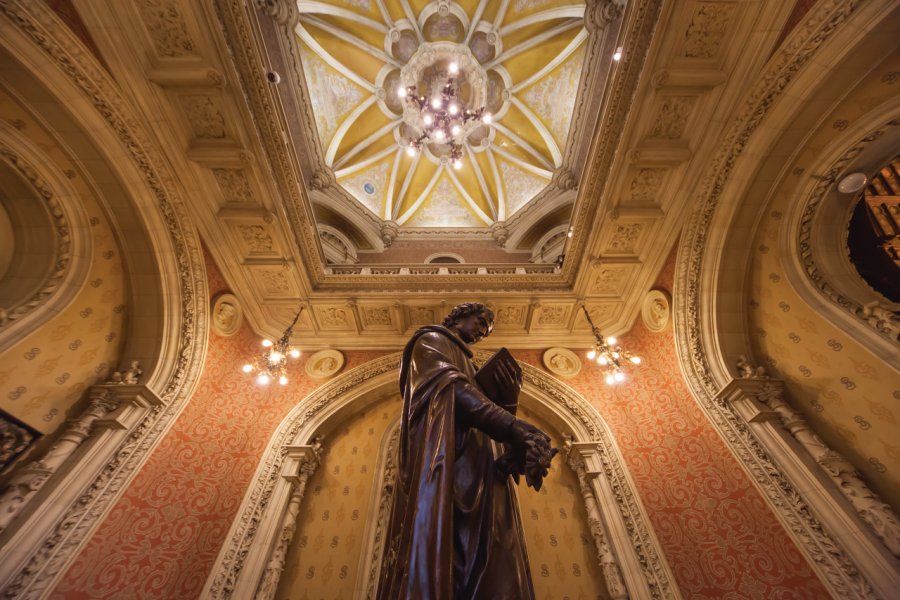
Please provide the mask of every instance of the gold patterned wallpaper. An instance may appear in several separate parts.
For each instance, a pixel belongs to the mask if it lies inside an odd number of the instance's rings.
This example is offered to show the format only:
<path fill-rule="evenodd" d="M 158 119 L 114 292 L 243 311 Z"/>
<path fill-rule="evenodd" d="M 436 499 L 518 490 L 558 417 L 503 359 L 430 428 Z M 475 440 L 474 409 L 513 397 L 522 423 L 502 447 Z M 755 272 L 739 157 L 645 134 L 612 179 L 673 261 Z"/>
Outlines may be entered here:
<path fill-rule="evenodd" d="M 576 474 L 565 464 L 562 441 L 556 432 L 524 408 L 520 408 L 520 417 L 533 423 L 551 435 L 553 445 L 562 451 L 553 461 L 553 466 L 540 491 L 536 492 L 525 485 L 523 479 L 517 490 L 536 598 L 565 600 L 587 599 L 596 600 L 609 598 L 599 566 L 596 548 L 587 523 L 587 515 Z"/>
<path fill-rule="evenodd" d="M 285 561 L 285 567 L 275 598 L 279 600 L 334 599 L 353 598 L 358 575 L 358 568 L 365 537 L 373 491 L 373 481 L 380 444 L 386 429 L 393 422 L 402 405 L 398 396 L 395 401 L 384 401 L 356 415 L 324 440 L 326 453 L 321 464 L 309 481 L 298 516 L 298 525 Z"/>
<path fill-rule="evenodd" d="M 298 518 L 298 526 L 285 562 L 286 566 L 276 596 L 276 600 L 333 599 L 352 598 L 360 574 L 358 570 L 367 528 L 373 525 L 368 515 L 374 514 L 373 481 L 380 444 L 387 428 L 395 419 L 402 406 L 399 398 L 384 402 L 357 415 L 325 441 L 327 452 L 320 467 L 309 482 Z M 544 599 L 606 598 L 592 539 L 587 528 L 587 518 L 576 476 L 565 464 L 561 456 L 557 458 L 541 492 L 536 493 L 522 483 L 519 487 L 519 500 L 536 597 Z M 546 426 L 524 411 L 522 415 L 540 426 Z M 561 441 L 554 436 L 554 444 L 561 448 Z"/>
<path fill-rule="evenodd" d="M 0 117 L 25 135 L 44 152 L 53 167 L 64 173 L 81 200 L 89 217 L 93 249 L 92 264 L 82 289 L 65 309 L 45 322 L 42 326 L 0 355 L 0 408 L 43 433 L 51 432 L 68 417 L 67 412 L 83 395 L 84 390 L 105 377 L 119 361 L 126 310 L 126 284 L 120 250 L 105 215 L 76 164 L 71 161 L 64 150 L 41 125 L 12 98 L 0 90 Z"/>
<path fill-rule="evenodd" d="M 753 260 L 750 276 L 749 327 L 755 358 L 764 365 L 768 373 L 785 381 L 791 405 L 804 413 L 828 444 L 841 450 L 885 501 L 900 508 L 900 374 L 845 331 L 822 317 L 796 294 L 787 279 L 778 248 L 788 212 L 794 203 L 802 201 L 797 192 L 815 173 L 809 172 L 811 165 L 819 165 L 819 153 L 834 137 L 868 112 L 898 93 L 900 60 L 895 55 L 878 67 L 826 116 L 786 170 L 786 175 L 767 208 L 753 244 Z"/>

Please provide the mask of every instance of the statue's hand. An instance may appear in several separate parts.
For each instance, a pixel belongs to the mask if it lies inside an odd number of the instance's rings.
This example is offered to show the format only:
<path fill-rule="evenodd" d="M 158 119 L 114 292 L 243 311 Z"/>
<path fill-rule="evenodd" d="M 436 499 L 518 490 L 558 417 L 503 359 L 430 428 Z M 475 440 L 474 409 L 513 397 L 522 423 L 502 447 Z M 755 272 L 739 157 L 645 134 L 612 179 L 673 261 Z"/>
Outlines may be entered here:
<path fill-rule="evenodd" d="M 521 472 L 525 473 L 527 485 L 539 491 L 542 485 L 543 479 L 548 473 L 553 457 L 558 453 L 558 449 L 550 446 L 550 437 L 538 428 L 525 421 L 518 419 L 512 425 L 514 442 L 519 457 L 523 457 L 524 461 L 519 462 Z"/>

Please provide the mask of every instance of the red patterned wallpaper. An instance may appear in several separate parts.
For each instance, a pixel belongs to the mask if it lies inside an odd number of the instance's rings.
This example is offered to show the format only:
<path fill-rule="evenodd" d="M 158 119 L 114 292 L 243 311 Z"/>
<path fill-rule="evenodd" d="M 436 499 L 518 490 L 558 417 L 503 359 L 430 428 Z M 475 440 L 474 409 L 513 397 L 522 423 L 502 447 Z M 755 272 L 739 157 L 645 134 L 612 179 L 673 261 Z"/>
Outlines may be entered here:
<path fill-rule="evenodd" d="M 601 412 L 616 438 L 684 597 L 693 599 L 742 598 L 820 599 L 830 596 L 695 403 L 679 370 L 672 328 L 660 334 L 649 333 L 639 322 L 622 341 L 645 359 L 625 386 L 607 387 L 594 369 L 587 366 L 569 383 Z M 193 598 L 198 596 L 271 433 L 291 407 L 314 388 L 314 383 L 299 377 L 285 392 L 272 388 L 264 391 L 248 383 L 238 371 L 242 358 L 256 349 L 258 340 L 246 328 L 233 338 L 211 338 L 206 368 L 195 396 L 56 588 L 52 598 Z M 375 353 L 347 353 L 349 368 L 375 357 Z M 671 259 L 658 284 L 670 290 L 675 262 Z M 515 352 L 518 358 L 539 366 L 541 351 Z M 215 268 L 209 264 L 212 291 L 225 288 Z"/>
<path fill-rule="evenodd" d="M 620 343 L 644 359 L 640 368 L 632 370 L 625 385 L 607 386 L 596 369 L 585 363 L 578 375 L 566 382 L 598 409 L 612 431 L 684 598 L 696 599 L 743 598 L 819 599 L 831 597 L 692 397 L 678 365 L 672 321 L 663 332 L 655 334 L 646 329 L 639 319 L 627 335 L 620 336 Z M 671 291 L 675 266 L 674 251 L 655 286 Z M 514 352 L 515 357 L 541 368 L 541 351 Z"/>
<path fill-rule="evenodd" d="M 272 433 L 290 409 L 320 384 L 305 377 L 303 357 L 292 367 L 292 382 L 286 389 L 258 387 L 239 370 L 246 357 L 259 350 L 259 339 L 246 325 L 235 337 L 223 338 L 211 333 L 204 372 L 192 399 L 120 499 L 100 525 L 50 597 L 68 600 L 92 598 L 194 598 L 198 597 Z M 378 352 L 346 352 L 346 370 L 378 357 Z M 210 290 L 213 295 L 226 289 L 223 279 L 207 255 Z"/>

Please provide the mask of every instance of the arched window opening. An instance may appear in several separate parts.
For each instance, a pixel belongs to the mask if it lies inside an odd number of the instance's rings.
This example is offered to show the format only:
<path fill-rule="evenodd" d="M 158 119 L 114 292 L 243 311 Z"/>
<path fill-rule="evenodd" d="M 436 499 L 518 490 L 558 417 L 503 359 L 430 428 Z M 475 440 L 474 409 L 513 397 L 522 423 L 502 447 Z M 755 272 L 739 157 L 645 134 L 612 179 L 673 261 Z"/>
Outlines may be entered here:
<path fill-rule="evenodd" d="M 865 189 L 850 217 L 847 240 L 850 259 L 856 270 L 869 286 L 893 302 L 900 302 L 900 156 L 896 156 L 874 176 Z"/>

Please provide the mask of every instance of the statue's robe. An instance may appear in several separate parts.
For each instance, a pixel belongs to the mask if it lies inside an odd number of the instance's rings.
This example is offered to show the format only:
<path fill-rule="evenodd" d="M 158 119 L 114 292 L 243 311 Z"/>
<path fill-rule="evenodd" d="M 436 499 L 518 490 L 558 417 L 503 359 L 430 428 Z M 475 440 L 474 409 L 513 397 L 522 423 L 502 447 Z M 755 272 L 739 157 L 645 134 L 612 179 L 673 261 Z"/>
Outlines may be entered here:
<path fill-rule="evenodd" d="M 382 600 L 408 599 L 527 600 L 534 597 L 517 503 L 511 478 L 495 468 L 492 440 L 508 441 L 514 416 L 491 401 L 477 388 L 471 350 L 452 330 L 437 325 L 420 328 L 406 346 L 401 361 L 400 384 L 403 402 L 396 487 L 384 552 L 378 597 Z"/>

